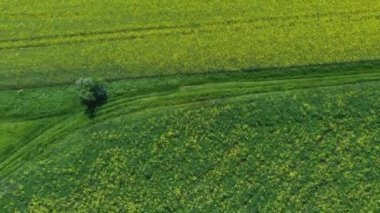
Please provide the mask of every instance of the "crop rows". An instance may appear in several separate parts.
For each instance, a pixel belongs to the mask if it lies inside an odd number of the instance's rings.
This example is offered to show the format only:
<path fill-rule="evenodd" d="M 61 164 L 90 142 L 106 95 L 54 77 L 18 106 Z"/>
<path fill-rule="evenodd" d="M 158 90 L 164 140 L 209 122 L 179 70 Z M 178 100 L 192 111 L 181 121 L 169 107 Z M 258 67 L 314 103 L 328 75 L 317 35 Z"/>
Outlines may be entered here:
<path fill-rule="evenodd" d="M 0 7 L 0 212 L 208 212 L 218 210 L 226 212 L 378 212 L 380 204 L 380 124 L 378 119 L 380 102 L 380 1 L 366 0 L 329 1 L 279 0 L 219 0 L 197 1 L 169 0 L 90 1 L 24 0 L 12 1 L 4 0 Z M 78 78 L 86 76 L 108 80 L 107 89 L 109 96 L 107 103 L 98 108 L 95 118 L 88 118 L 80 104 L 73 84 Z"/>
<path fill-rule="evenodd" d="M 5 191 L 0 199 L 3 208 L 38 211 L 46 210 L 77 211 L 88 209 L 110 211 L 123 210 L 147 211 L 151 210 L 176 211 L 187 209 L 211 209 L 215 207 L 226 210 L 251 209 L 272 211 L 290 209 L 324 211 L 333 209 L 348 210 L 358 209 L 374 210 L 378 194 L 378 170 L 367 170 L 375 167 L 379 150 L 377 142 L 379 137 L 376 116 L 378 109 L 378 81 L 294 91 L 286 91 L 261 95 L 254 93 L 244 98 L 238 96 L 231 100 L 223 98 L 223 90 L 219 94 L 219 99 L 195 103 L 188 103 L 148 109 L 143 102 L 125 102 L 124 107 L 112 108 L 112 102 L 103 110 L 112 109 L 113 113 L 100 114 L 97 120 L 78 129 L 78 121 L 71 119 L 63 121 L 60 126 L 74 122 L 75 131 L 65 130 L 59 133 L 59 128 L 52 131 L 55 136 L 49 140 L 60 140 L 59 144 L 50 145 L 42 155 L 18 173 L 13 174 L 4 179 L 1 186 Z M 186 100 L 183 95 L 171 96 L 179 101 Z M 128 108 L 145 108 L 132 114 Z M 153 97 L 150 105 L 161 100 Z M 41 142 L 49 139 L 49 132 Z M 232 87 L 238 92 L 244 92 L 236 87 Z M 71 150 L 62 154 L 60 150 Z M 360 183 L 353 186 L 351 182 Z M 207 85 L 211 88 L 216 85 Z"/>
<path fill-rule="evenodd" d="M 65 45 L 74 43 L 89 42 L 99 42 L 119 40 L 126 40 L 150 37 L 155 36 L 165 36 L 177 34 L 182 34 L 182 35 L 198 33 L 213 32 L 218 25 L 219 31 L 221 27 L 237 26 L 241 26 L 247 27 L 255 29 L 296 25 L 301 23 L 308 24 L 318 21 L 326 21 L 343 20 L 347 22 L 354 21 L 362 21 L 375 18 L 379 19 L 380 15 L 380 12 L 375 10 L 357 10 L 355 11 L 347 11 L 330 13 L 293 15 L 290 16 L 266 17 L 257 18 L 249 20 L 225 20 L 220 22 L 200 23 L 195 23 L 187 25 L 169 26 L 158 26 L 122 29 L 101 31 L 89 32 L 83 32 L 68 34 L 49 35 L 27 38 L 15 38 L 4 40 L 5 39 L 0 40 L 0 50 L 25 48 L 40 47 L 55 45 Z"/>
<path fill-rule="evenodd" d="M 68 83 L 75 81 L 80 76 L 88 75 L 110 79 L 117 79 L 178 74 L 226 71 L 253 70 L 271 67 L 282 67 L 300 65 L 350 62 L 378 59 L 379 11 L 375 6 L 373 9 L 354 9 L 331 12 L 295 13 L 276 15 L 245 17 L 233 16 L 219 20 L 194 20 L 182 23 L 172 22 L 153 23 L 141 24 L 137 26 L 121 25 L 105 28 L 104 26 L 87 31 L 75 30 L 46 33 L 39 33 L 29 36 L 17 36 L 13 38 L 3 38 L 0 42 L 0 55 L 2 59 L 0 66 L 0 89 L 30 87 Z"/>

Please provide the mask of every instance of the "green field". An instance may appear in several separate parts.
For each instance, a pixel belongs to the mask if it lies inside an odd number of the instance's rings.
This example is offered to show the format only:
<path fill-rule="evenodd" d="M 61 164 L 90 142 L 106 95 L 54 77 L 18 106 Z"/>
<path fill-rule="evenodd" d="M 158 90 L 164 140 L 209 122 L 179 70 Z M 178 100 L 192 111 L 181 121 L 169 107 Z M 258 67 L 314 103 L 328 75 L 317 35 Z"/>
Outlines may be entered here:
<path fill-rule="evenodd" d="M 16 1 L 2 0 L 0 6 L 0 36 L 0 89 L 48 85 L 73 82 L 83 74 L 111 79 L 121 79 L 130 77 L 151 76 L 184 73 L 195 73 L 248 70 L 260 69 L 264 67 L 276 67 L 361 61 L 378 59 L 380 32 L 379 22 L 380 12 L 380 2 L 371 0 L 353 0 L 340 2 L 323 0 L 306 2 L 299 0 L 290 0 L 282 3 L 274 0 L 239 0 L 223 1 L 215 0 L 198 2 L 194 1 L 124 1 L 118 0 L 111 3 L 104 1 L 90 2 L 82 0 L 68 1 L 50 0 L 46 1 L 28 0 Z"/>
<path fill-rule="evenodd" d="M 0 212 L 364 212 L 380 212 L 380 2 L 367 0 L 331 1 L 310 1 L 292 0 L 281 2 L 273 0 L 189 1 L 122 1 L 0 0 Z M 74 83 L 81 76 L 99 77 L 107 80 L 109 101 L 99 108 L 94 118 L 88 118 L 79 102 Z"/>

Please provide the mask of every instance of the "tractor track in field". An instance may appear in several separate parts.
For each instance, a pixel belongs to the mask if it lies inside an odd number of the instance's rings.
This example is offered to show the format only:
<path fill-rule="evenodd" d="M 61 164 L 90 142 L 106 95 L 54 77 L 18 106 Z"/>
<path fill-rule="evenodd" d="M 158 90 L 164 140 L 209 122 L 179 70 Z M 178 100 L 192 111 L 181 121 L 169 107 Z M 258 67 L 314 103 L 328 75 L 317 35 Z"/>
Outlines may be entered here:
<path fill-rule="evenodd" d="M 50 122 L 49 125 L 46 126 L 40 129 L 35 133 L 34 133 L 32 137 L 24 143 L 24 145 L 19 148 L 20 149 L 15 150 L 8 154 L 8 156 L 5 160 L 1 161 L 0 162 L 0 173 L 8 169 L 12 168 L 12 167 L 16 162 L 17 164 L 17 160 L 14 160 L 23 155 L 23 150 L 28 149 L 29 146 L 31 146 L 31 144 L 39 138 L 44 136 L 45 133 L 49 132 L 62 122 L 59 121 L 61 120 L 55 120 L 57 121 Z"/>
<path fill-rule="evenodd" d="M 98 31 L 90 32 L 81 32 L 66 34 L 45 35 L 27 38 L 0 39 L 0 42 L 16 42 L 21 41 L 40 40 L 45 39 L 64 38 L 68 38 L 80 36 L 87 36 L 109 34 L 116 33 L 131 32 L 135 32 L 153 30 L 173 29 L 177 29 L 191 27 L 199 27 L 211 25 L 238 24 L 236 23 L 250 23 L 264 21 L 262 22 L 279 21 L 285 21 L 306 18 L 313 18 L 332 17 L 352 15 L 366 14 L 370 13 L 372 17 L 377 17 L 372 15 L 375 14 L 380 13 L 380 10 L 356 10 L 352 11 L 341 11 L 325 13 L 315 14 L 303 14 L 287 16 L 260 17 L 247 20 L 233 20 L 220 21 L 201 23 L 194 23 L 182 25 L 162 26 L 136 27 L 127 28 L 123 29 L 111 30 Z"/>
<path fill-rule="evenodd" d="M 6 39 L 0 40 L 0 51 L 5 50 L 45 47 L 61 45 L 67 45 L 79 43 L 108 42 L 122 40 L 130 40 L 154 37 L 165 37 L 175 35 L 182 35 L 205 34 L 228 30 L 233 27 L 236 27 L 230 30 L 236 31 L 241 30 L 241 25 L 247 25 L 242 28 L 258 29 L 256 30 L 265 29 L 274 25 L 289 27 L 301 24 L 306 25 L 311 22 L 324 21 L 330 22 L 331 21 L 344 19 L 345 22 L 355 22 L 370 19 L 375 19 L 380 20 L 380 10 L 357 10 L 351 11 L 332 12 L 315 14 L 304 14 L 284 16 L 260 17 L 246 20 L 234 19 L 223 21 L 219 21 L 178 25 L 139 27 L 134 27 L 122 29 L 87 32 L 70 33 L 66 34 L 45 35 L 27 38 L 22 38 Z"/>
<path fill-rule="evenodd" d="M 175 108 L 187 108 L 194 106 L 221 101 L 221 103 L 232 103 L 249 101 L 263 95 L 283 95 L 287 93 L 308 91 L 321 88 L 337 88 L 346 85 L 353 85 L 361 83 L 380 82 L 380 72 L 375 74 L 357 74 L 358 79 L 351 81 L 343 81 L 338 79 L 345 78 L 345 75 L 337 75 L 325 77 L 325 79 L 339 80 L 336 82 L 331 82 L 327 84 L 317 85 L 312 84 L 306 87 L 298 85 L 294 88 L 277 88 L 276 86 L 283 86 L 289 81 L 296 83 L 293 81 L 300 82 L 303 80 L 323 80 L 323 78 L 300 78 L 284 80 L 264 81 L 254 80 L 246 83 L 259 84 L 272 83 L 269 85 L 275 88 L 269 88 L 248 90 L 238 82 L 206 83 L 198 85 L 181 86 L 177 89 L 168 91 L 156 92 L 143 95 L 127 97 L 128 96 L 118 96 L 118 98 L 112 99 L 104 106 L 100 108 L 98 115 L 94 120 L 90 120 L 83 123 L 78 117 L 82 112 L 77 112 L 72 116 L 63 116 L 61 120 L 57 119 L 57 122 L 44 128 L 43 131 L 30 140 L 17 151 L 11 154 L 7 159 L 0 163 L 0 171 L 3 175 L 4 179 L 10 171 L 19 167 L 14 163 L 12 159 L 23 158 L 26 149 L 40 150 L 39 148 L 48 146 L 58 139 L 62 140 L 72 134 L 85 128 L 107 121 L 110 117 L 131 116 L 135 114 L 147 113 L 151 113 L 168 110 Z M 203 87 L 215 88 L 215 85 L 225 87 L 226 90 L 230 89 L 238 92 L 224 95 L 224 91 L 216 90 L 205 91 L 205 93 L 191 95 L 191 92 L 197 91 Z M 51 132 L 55 133 L 51 137 Z M 37 141 L 42 138 L 41 142 Z M 363 79 L 359 78 L 363 75 Z"/>
<path fill-rule="evenodd" d="M 115 108 L 122 107 L 126 105 L 137 105 L 142 103 L 161 99 L 169 101 L 176 98 L 175 94 L 179 92 L 185 95 L 181 97 L 184 98 L 191 99 L 203 96 L 207 99 L 210 99 L 209 95 L 215 93 L 224 93 L 226 99 L 233 97 L 235 97 L 256 94 L 262 94 L 279 93 L 303 90 L 308 90 L 318 88 L 324 88 L 356 84 L 360 83 L 380 81 L 380 73 L 357 73 L 359 74 L 347 75 L 334 75 L 326 77 L 322 77 L 318 76 L 301 78 L 299 77 L 287 79 L 241 81 L 208 83 L 204 83 L 197 85 L 183 85 L 169 91 L 160 92 L 134 97 L 127 97 L 119 96 L 111 100 L 112 105 L 107 105 L 103 107 L 101 113 L 111 113 Z M 306 81 L 311 82 L 307 85 L 298 86 L 291 88 L 275 88 L 279 86 L 285 86 L 289 84 L 296 85 Z M 237 95 L 233 93 L 236 90 L 243 94 Z M 195 97 L 189 95 L 195 92 Z M 146 103 L 147 106 L 152 106 L 148 103 Z M 353 75 L 356 77 L 352 79 Z"/>
<path fill-rule="evenodd" d="M 122 109 L 128 109 L 125 106 L 129 104 L 135 104 L 134 107 L 137 108 L 138 104 L 143 104 L 143 110 L 137 109 L 130 107 L 129 111 L 125 111 L 121 115 L 136 113 L 146 110 L 152 110 L 160 108 L 166 108 L 195 105 L 205 103 L 209 103 L 213 101 L 222 101 L 227 103 L 232 102 L 236 102 L 237 99 L 246 99 L 248 100 L 256 97 L 262 95 L 281 95 L 285 93 L 308 91 L 315 89 L 332 88 L 338 88 L 342 86 L 349 85 L 353 85 L 362 83 L 379 82 L 380 78 L 379 79 L 367 80 L 344 83 L 338 83 L 327 85 L 317 86 L 313 86 L 302 88 L 295 88 L 280 90 L 270 90 L 268 89 L 261 91 L 254 90 L 250 91 L 243 91 L 247 88 L 241 88 L 225 89 L 225 92 L 231 92 L 235 90 L 241 91 L 241 94 L 227 93 L 223 96 L 214 97 L 209 96 L 215 93 L 208 93 L 200 94 L 194 97 L 188 96 L 184 96 L 184 98 L 193 99 L 191 101 L 184 99 L 184 101 L 174 102 L 169 102 L 173 100 L 177 100 L 175 96 L 171 97 L 173 93 L 168 94 L 164 94 L 153 96 L 148 96 L 138 99 L 121 101 L 116 104 L 112 104 L 111 106 L 107 106 L 102 108 L 98 115 L 101 121 L 104 121 L 108 116 L 117 114 Z M 151 104 L 156 100 L 160 101 L 165 100 L 166 97 L 167 101 L 165 104 L 156 104 L 158 105 Z"/>

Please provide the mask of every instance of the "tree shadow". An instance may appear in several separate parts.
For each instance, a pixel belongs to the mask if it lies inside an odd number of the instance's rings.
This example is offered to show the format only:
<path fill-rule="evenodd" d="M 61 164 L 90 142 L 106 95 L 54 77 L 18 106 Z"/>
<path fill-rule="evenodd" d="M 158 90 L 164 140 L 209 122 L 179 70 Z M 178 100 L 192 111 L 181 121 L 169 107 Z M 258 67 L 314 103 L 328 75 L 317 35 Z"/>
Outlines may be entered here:
<path fill-rule="evenodd" d="M 96 99 L 91 101 L 86 101 L 82 100 L 82 104 L 85 106 L 86 106 L 85 114 L 91 119 L 95 118 L 97 109 L 101 106 L 105 104 L 108 99 L 108 97 L 106 93 L 105 93 L 100 96 L 97 96 L 96 94 Z"/>
<path fill-rule="evenodd" d="M 85 111 L 85 115 L 86 114 L 88 118 L 92 119 L 95 118 L 96 114 L 96 112 L 97 106 L 90 106 L 92 107 L 87 107 Z"/>

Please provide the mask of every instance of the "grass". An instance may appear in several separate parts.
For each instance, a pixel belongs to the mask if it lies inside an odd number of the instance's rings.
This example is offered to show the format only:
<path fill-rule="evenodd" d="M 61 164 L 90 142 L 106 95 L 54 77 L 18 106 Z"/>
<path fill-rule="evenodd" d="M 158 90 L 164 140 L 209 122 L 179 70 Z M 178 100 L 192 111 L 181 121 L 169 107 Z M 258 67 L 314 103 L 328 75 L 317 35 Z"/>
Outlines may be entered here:
<path fill-rule="evenodd" d="M 0 44 L 0 56 L 2 60 L 0 67 L 0 89 L 32 87 L 72 82 L 81 76 L 96 76 L 111 79 L 122 79 L 134 77 L 164 75 L 182 73 L 198 73 L 224 71 L 252 70 L 271 67 L 348 62 L 379 59 L 379 4 L 372 1 L 359 1 L 353 0 L 340 3 L 328 1 L 303 2 L 298 0 L 289 1 L 285 4 L 274 1 L 258 1 L 236 0 L 227 2 L 211 1 L 202 3 L 196 2 L 165 2 L 118 1 L 111 4 L 102 1 L 90 4 L 86 1 L 53 1 L 25 1 L 21 2 L 2 1 L 0 21 L 7 24 L 1 25 L 2 37 Z"/>
<path fill-rule="evenodd" d="M 99 110 L 97 116 L 91 120 L 86 118 L 71 87 L 66 86 L 28 89 L 24 91 L 29 94 L 24 101 L 31 108 L 28 113 L 22 114 L 22 110 L 11 111 L 4 119 L 11 121 L 22 117 L 48 120 L 38 120 L 37 124 L 45 123 L 46 128 L 34 139 L 26 144 L 16 144 L 20 148 L 0 163 L 0 187 L 4 189 L 0 196 L 0 205 L 4 210 L 39 211 L 49 210 L 72 211 L 102 210 L 107 211 L 129 210 L 134 211 L 167 211 L 221 209 L 226 211 L 247 210 L 273 211 L 284 210 L 321 211 L 337 210 L 341 211 L 376 210 L 379 193 L 377 159 L 380 150 L 377 143 L 379 88 L 380 73 L 377 66 L 352 66 L 336 70 L 327 68 L 316 69 L 305 75 L 305 69 L 282 70 L 195 75 L 185 77 L 173 76 L 114 82 L 109 85 L 111 100 Z M 45 98 L 46 107 L 57 102 L 61 90 L 67 91 L 60 101 L 71 105 L 61 105 L 44 114 L 45 109 L 38 106 L 39 101 L 31 97 Z M 0 95 L 14 101 L 21 94 L 5 90 Z"/>
<path fill-rule="evenodd" d="M 17 144 L 25 140 L 32 135 L 33 127 L 37 125 L 35 122 L 31 121 L 24 121 L 22 122 L 9 122 L 1 123 L 0 126 L 1 133 L 0 134 L 0 151 L 1 149 L 0 155 L 1 153 L 0 161 L 4 160 L 8 157 L 6 153 L 11 153 L 17 150 L 18 146 L 19 147 L 23 145 Z"/>
<path fill-rule="evenodd" d="M 297 211 L 308 212 L 376 212 L 380 210 L 379 124 L 380 86 L 379 29 L 380 3 L 372 0 L 318 1 L 289 0 L 285 2 L 275 0 L 183 1 L 179 0 L 131 1 L 44 0 L 0 0 L 0 212 L 176 212 L 180 211 L 271 212 Z M 80 104 L 73 84 L 78 77 L 102 77 L 108 81 L 109 101 L 99 108 L 95 118 L 89 119 Z"/>

